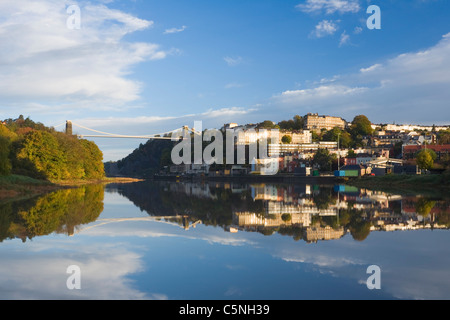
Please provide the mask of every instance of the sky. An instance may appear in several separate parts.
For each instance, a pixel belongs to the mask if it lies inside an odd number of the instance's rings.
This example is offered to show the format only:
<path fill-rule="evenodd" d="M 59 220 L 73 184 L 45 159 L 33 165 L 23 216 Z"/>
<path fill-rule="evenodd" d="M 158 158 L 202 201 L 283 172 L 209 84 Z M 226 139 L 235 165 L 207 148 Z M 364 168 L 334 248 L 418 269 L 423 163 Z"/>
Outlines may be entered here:
<path fill-rule="evenodd" d="M 185 125 L 193 126 L 195 121 L 203 121 L 203 128 L 220 128 L 224 123 L 235 122 L 239 124 L 286 120 L 310 112 L 342 117 L 350 122 L 356 115 L 364 114 L 374 123 L 431 124 L 450 125 L 450 2 L 446 0 L 282 0 L 230 0 L 226 1 L 196 0 L 114 0 L 82 1 L 42 0 L 1 0 L 0 8 L 0 119 L 17 118 L 20 114 L 61 130 L 66 120 L 104 132 L 131 135 L 149 135 L 170 131 Z M 121 159 L 146 140 L 95 139 L 107 161 Z M 366 10 L 373 4 L 380 8 L 381 29 L 369 29 L 367 23 L 374 12 Z M 87 130 L 75 127 L 76 134 L 88 134 Z"/>

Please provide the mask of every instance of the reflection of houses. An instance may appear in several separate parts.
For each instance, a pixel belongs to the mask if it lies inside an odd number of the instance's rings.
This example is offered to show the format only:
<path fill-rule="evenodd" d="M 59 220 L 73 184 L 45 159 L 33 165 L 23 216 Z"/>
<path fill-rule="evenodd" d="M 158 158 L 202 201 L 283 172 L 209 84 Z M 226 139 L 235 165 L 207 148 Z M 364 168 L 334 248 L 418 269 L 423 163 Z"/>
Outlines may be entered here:
<path fill-rule="evenodd" d="M 329 226 L 323 227 L 316 226 L 314 227 L 310 227 L 306 229 L 306 240 L 308 243 L 312 242 L 316 242 L 322 240 L 329 240 L 338 239 L 342 237 L 345 233 L 344 227 L 340 227 L 335 229 Z"/>
<path fill-rule="evenodd" d="M 174 165 L 170 166 L 170 173 L 175 174 L 207 174 L 209 171 L 209 165 L 205 164 L 182 164 L 180 165 Z"/>
<path fill-rule="evenodd" d="M 277 227 L 289 225 L 305 226 L 309 226 L 311 221 L 309 214 L 297 213 L 289 213 L 264 215 L 258 214 L 254 212 L 233 212 L 233 225 L 240 227 L 246 228 L 267 227 Z"/>
<path fill-rule="evenodd" d="M 265 200 L 280 201 L 284 200 L 278 194 L 278 189 L 276 186 L 272 185 L 267 185 L 264 184 L 260 185 L 254 185 L 251 187 L 251 191 L 252 197 L 254 200 Z"/>
<path fill-rule="evenodd" d="M 212 194 L 209 185 L 205 184 L 191 183 L 185 183 L 181 184 L 170 184 L 168 188 L 172 192 L 177 192 L 185 194 L 189 196 L 194 196 L 200 198 L 218 199 L 217 198 L 217 196 Z"/>

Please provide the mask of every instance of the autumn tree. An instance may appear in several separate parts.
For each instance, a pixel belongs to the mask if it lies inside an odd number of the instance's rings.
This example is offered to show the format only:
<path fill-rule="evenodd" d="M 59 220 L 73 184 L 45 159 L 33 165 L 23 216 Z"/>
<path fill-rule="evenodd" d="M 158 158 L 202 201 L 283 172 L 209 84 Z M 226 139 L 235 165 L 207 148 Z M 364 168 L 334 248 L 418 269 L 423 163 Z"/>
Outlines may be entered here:
<path fill-rule="evenodd" d="M 359 115 L 355 117 L 354 117 L 353 121 L 352 121 L 350 129 L 352 133 L 353 136 L 365 136 L 370 135 L 373 133 L 372 124 L 370 120 L 364 115 Z"/>
<path fill-rule="evenodd" d="M 292 137 L 288 135 L 284 135 L 282 138 L 282 143 L 285 144 L 290 144 L 292 141 Z"/>
<path fill-rule="evenodd" d="M 419 151 L 416 157 L 416 162 L 420 169 L 429 170 L 432 168 L 437 157 L 436 153 L 433 150 L 429 149 L 421 149 L 423 150 Z"/>
<path fill-rule="evenodd" d="M 329 150 L 325 149 L 318 149 L 318 150 L 314 156 L 313 161 L 313 163 L 319 167 L 321 172 L 322 171 L 326 171 L 331 170 L 331 167 L 335 156 L 330 154 Z"/>
<path fill-rule="evenodd" d="M 11 165 L 9 157 L 10 149 L 10 140 L 2 136 L 0 136 L 0 176 L 2 175 L 6 175 L 10 174 L 11 170 Z"/>

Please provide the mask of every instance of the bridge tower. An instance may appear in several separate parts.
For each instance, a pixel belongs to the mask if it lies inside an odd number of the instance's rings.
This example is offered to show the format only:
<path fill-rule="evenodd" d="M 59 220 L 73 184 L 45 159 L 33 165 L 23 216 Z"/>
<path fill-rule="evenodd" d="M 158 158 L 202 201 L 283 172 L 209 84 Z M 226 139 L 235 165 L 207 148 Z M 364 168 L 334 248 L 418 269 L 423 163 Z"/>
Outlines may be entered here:
<path fill-rule="evenodd" d="M 66 120 L 66 134 L 69 135 L 73 135 L 72 122 L 68 120 L 67 122 Z"/>

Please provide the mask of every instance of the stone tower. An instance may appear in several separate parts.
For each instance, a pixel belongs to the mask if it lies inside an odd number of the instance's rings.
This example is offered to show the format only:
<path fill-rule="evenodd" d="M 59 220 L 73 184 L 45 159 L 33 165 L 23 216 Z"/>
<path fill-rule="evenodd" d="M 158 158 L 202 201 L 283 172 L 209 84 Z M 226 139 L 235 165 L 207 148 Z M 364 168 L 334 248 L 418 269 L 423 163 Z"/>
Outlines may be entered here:
<path fill-rule="evenodd" d="M 73 133 L 72 127 L 72 123 L 71 121 L 67 121 L 66 124 L 66 134 L 68 135 L 72 135 Z"/>

